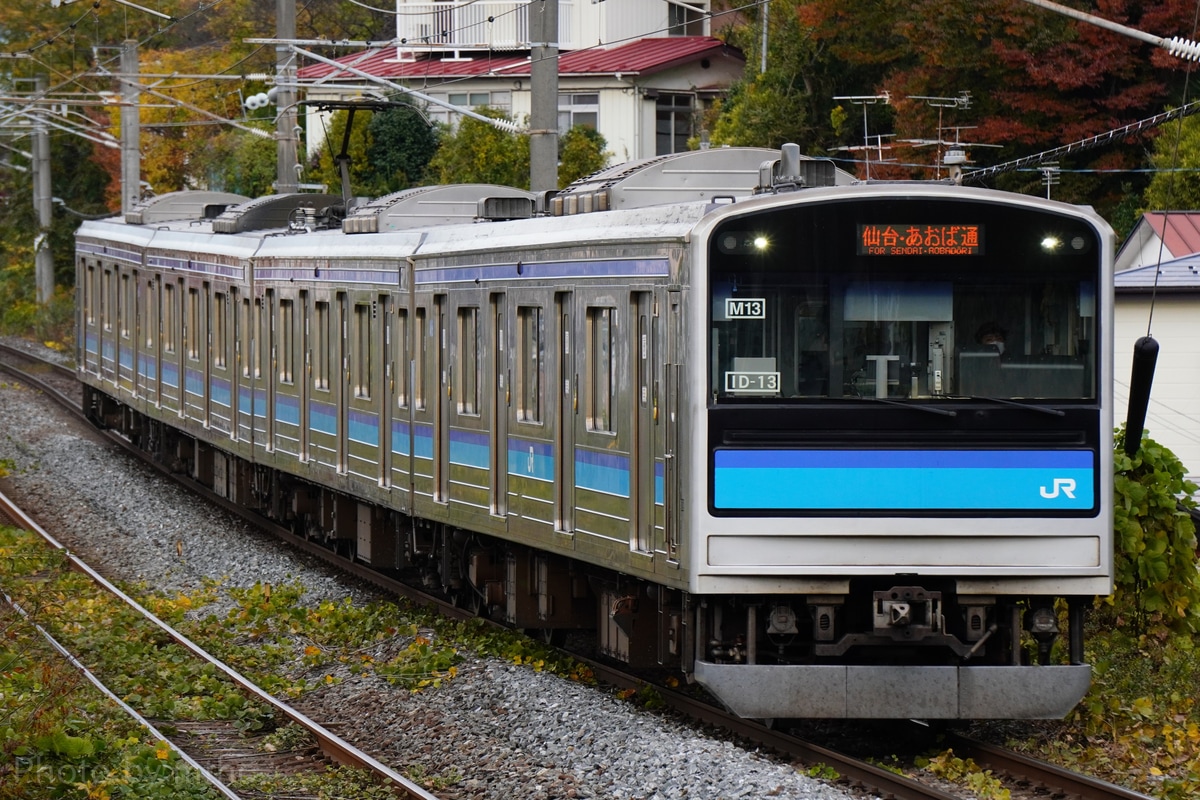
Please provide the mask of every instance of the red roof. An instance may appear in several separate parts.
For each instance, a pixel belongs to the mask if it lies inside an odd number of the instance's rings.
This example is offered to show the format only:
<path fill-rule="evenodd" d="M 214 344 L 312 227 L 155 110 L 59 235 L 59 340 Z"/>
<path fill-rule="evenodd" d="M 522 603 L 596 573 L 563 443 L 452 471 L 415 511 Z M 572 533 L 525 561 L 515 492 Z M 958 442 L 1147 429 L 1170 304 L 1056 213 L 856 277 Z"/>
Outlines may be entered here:
<path fill-rule="evenodd" d="M 1171 254 L 1177 257 L 1196 253 L 1200 253 L 1200 213 L 1193 211 L 1175 211 L 1171 212 L 1148 212 L 1144 214 L 1144 219 L 1164 242 L 1167 249 Z"/>
<path fill-rule="evenodd" d="M 621 73 L 628 76 L 649 74 L 710 57 L 732 57 L 742 61 L 741 52 L 712 37 L 678 37 L 648 38 L 613 47 L 598 47 L 562 53 L 559 59 L 559 75 L 588 75 Z M 405 80 L 428 78 L 446 79 L 494 75 L 507 76 L 530 76 L 529 57 L 500 55 L 482 53 L 470 59 L 423 57 L 418 60 L 399 60 L 396 46 L 389 46 L 356 63 L 363 53 L 350 54 L 337 59 L 375 77 Z M 301 68 L 299 78 L 310 80 L 328 76 L 336 70 L 325 63 Z M 348 80 L 359 76 L 345 72 L 341 77 Z"/>

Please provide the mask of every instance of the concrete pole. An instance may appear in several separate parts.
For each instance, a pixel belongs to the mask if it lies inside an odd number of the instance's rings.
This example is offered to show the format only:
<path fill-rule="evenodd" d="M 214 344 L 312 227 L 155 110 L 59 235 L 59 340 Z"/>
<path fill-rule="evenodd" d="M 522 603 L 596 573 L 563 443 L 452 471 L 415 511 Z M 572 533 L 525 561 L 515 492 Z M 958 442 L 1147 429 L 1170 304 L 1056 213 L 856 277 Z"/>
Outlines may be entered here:
<path fill-rule="evenodd" d="M 529 24 L 531 45 L 530 181 L 532 191 L 556 190 L 558 186 L 557 160 L 558 136 L 558 0 L 532 0 L 529 4 Z"/>
<path fill-rule="evenodd" d="M 47 305 L 54 296 L 54 260 L 48 237 L 52 221 L 52 195 L 50 161 L 50 146 L 48 128 L 41 116 L 48 111 L 39 110 L 35 116 L 33 150 L 33 200 L 38 219 L 38 229 L 35 239 L 35 273 L 37 302 L 41 305 Z M 35 81 L 35 97 L 43 98 L 47 90 L 47 75 L 38 74 Z"/>
<path fill-rule="evenodd" d="M 296 55 L 289 45 L 280 44 L 276 46 L 277 57 L 275 103 L 277 109 L 276 126 L 277 154 L 277 176 L 274 188 L 277 193 L 296 193 L 299 189 L 299 179 L 296 171 L 298 143 L 295 81 L 297 73 L 296 66 Z M 296 38 L 296 9 L 295 0 L 276 0 L 277 20 L 276 39 L 288 41 Z"/>
<path fill-rule="evenodd" d="M 120 112 L 121 141 L 122 213 L 127 214 L 141 201 L 140 140 L 140 115 L 139 111 L 140 93 L 140 71 L 138 45 L 137 40 L 124 40 L 121 58 L 121 92 L 122 100 Z"/>

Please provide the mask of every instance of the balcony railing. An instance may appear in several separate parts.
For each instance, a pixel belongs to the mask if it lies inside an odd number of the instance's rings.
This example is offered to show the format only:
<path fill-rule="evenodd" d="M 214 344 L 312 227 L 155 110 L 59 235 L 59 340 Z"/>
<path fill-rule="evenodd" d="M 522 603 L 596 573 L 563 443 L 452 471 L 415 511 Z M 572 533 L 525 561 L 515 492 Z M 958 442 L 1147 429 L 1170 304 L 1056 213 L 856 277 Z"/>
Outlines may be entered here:
<path fill-rule="evenodd" d="M 423 3 L 401 2 L 398 7 L 397 37 L 403 42 L 402 46 L 417 49 L 450 50 L 486 49 L 501 50 L 522 50 L 530 48 L 529 3 L 495 0 L 482 0 L 469 4 L 429 2 Z M 576 44 L 568 39 L 572 30 L 574 4 L 568 0 L 560 0 L 558 7 L 558 48 L 573 49 Z"/>

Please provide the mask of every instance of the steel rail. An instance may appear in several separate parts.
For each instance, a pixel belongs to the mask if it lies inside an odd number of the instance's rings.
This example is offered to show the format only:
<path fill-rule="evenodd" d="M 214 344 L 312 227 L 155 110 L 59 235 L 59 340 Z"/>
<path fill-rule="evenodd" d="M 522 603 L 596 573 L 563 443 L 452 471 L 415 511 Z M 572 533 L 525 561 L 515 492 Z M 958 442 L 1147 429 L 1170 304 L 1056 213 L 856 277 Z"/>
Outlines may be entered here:
<path fill-rule="evenodd" d="M 138 612 L 142 617 L 165 633 L 174 641 L 197 657 L 206 661 L 239 687 L 313 735 L 321 751 L 334 762 L 367 770 L 391 782 L 408 797 L 417 800 L 438 800 L 437 796 L 430 793 L 401 774 L 359 749 L 297 710 L 279 701 L 256 684 L 212 655 L 155 615 L 109 581 L 72 553 L 33 519 L 16 508 L 4 498 L 4 505 L 21 526 L 41 537 L 51 546 L 64 552 L 72 569 L 80 572 Z M 120 437 L 108 437 L 120 443 Z"/>
<path fill-rule="evenodd" d="M 1100 779 L 1080 774 L 1009 749 L 982 742 L 957 734 L 948 734 L 945 743 L 961 757 L 969 757 L 977 764 L 998 773 L 1025 778 L 1034 783 L 1053 788 L 1057 794 L 1088 800 L 1153 800 L 1149 796 Z"/>

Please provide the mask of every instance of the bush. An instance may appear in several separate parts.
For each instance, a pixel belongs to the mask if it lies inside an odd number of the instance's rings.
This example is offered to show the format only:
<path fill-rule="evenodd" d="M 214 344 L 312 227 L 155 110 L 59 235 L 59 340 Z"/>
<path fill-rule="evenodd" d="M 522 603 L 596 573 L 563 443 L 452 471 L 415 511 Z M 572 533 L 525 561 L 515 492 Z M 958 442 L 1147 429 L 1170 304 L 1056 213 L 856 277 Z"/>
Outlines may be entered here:
<path fill-rule="evenodd" d="M 1144 435 L 1138 453 L 1131 459 L 1124 451 L 1125 432 L 1121 428 L 1116 435 L 1114 484 L 1115 586 L 1113 595 L 1105 601 L 1113 623 L 1132 626 L 1134 635 L 1194 634 L 1200 632 L 1200 579 L 1196 559 L 1196 527 L 1188 511 L 1198 506 L 1193 496 L 1199 487 L 1185 478 L 1185 467 L 1171 451 Z"/>

